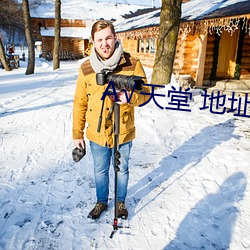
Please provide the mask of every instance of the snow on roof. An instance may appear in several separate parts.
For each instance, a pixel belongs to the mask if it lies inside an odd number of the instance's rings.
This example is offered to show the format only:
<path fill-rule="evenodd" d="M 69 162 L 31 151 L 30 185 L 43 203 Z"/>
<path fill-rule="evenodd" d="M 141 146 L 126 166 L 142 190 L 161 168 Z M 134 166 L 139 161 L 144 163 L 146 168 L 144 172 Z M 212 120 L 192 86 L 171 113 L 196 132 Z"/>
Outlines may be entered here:
<path fill-rule="evenodd" d="M 129 4 L 118 4 L 107 2 L 98 2 L 91 0 L 84 0 L 86 1 L 78 0 L 61 0 L 62 4 L 61 5 L 61 19 L 67 19 L 76 20 L 74 19 L 83 20 L 92 20 L 101 19 L 101 18 L 110 20 L 119 18 L 123 15 L 128 14 L 142 8 L 149 8 L 150 6 L 135 5 Z M 39 6 L 38 8 L 30 10 L 31 17 L 50 18 L 54 18 L 55 16 L 54 9 L 55 11 L 55 4 L 51 1 L 47 0 L 47 2 Z"/>
<path fill-rule="evenodd" d="M 75 37 L 85 39 L 89 39 L 91 36 L 91 28 L 77 27 L 62 27 L 61 30 L 61 37 Z M 45 28 L 47 29 L 41 28 L 41 32 L 40 30 L 42 36 L 49 36 L 53 37 L 54 35 L 54 28 Z"/>
<path fill-rule="evenodd" d="M 220 17 L 238 15 L 250 13 L 250 0 L 192 0 L 182 4 L 182 12 L 181 21 L 190 21 Z M 160 8 L 157 8 L 151 12 L 145 14 L 134 16 L 133 14 L 131 18 L 117 20 L 114 24 L 117 32 L 127 31 L 130 30 L 153 26 L 158 26 L 160 23 Z"/>
<path fill-rule="evenodd" d="M 182 19 L 187 21 L 198 20 L 209 18 L 221 17 L 226 16 L 226 11 L 223 15 L 223 11 L 219 12 L 219 10 L 226 9 L 230 8 L 236 10 L 233 12 L 231 12 L 231 15 L 236 15 L 250 13 L 250 9 L 249 0 L 202 0 L 204 1 L 198 0 L 191 0 L 191 1 L 184 4 L 182 4 Z M 222 13 L 218 16 L 209 17 L 209 14 L 210 15 L 215 12 Z M 248 8 L 245 8 L 247 3 L 248 3 Z"/>
<path fill-rule="evenodd" d="M 156 10 L 145 14 L 136 16 L 132 18 L 116 20 L 118 21 L 114 22 L 116 32 L 119 32 L 128 30 L 137 29 L 142 27 L 146 27 L 159 25 L 160 21 L 160 9 L 156 9 Z"/>

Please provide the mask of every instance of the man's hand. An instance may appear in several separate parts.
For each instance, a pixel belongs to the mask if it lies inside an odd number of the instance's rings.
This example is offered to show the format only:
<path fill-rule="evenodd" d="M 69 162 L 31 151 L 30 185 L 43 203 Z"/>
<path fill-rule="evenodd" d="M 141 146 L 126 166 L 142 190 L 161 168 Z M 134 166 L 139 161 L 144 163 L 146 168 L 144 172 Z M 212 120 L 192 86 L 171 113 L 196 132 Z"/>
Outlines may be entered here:
<path fill-rule="evenodd" d="M 127 90 L 125 95 L 125 90 L 121 90 L 123 91 L 120 91 L 117 95 L 119 102 L 116 102 L 121 105 L 122 104 L 126 104 L 128 99 L 130 98 L 130 92 L 128 91 Z M 127 93 L 127 97 L 126 95 Z"/>
<path fill-rule="evenodd" d="M 74 145 L 79 148 L 80 147 L 85 148 L 85 143 L 83 139 L 78 139 L 74 140 Z"/>
<path fill-rule="evenodd" d="M 76 139 L 78 140 L 74 140 L 74 145 L 75 143 L 76 148 L 73 149 L 72 154 L 73 159 L 75 162 L 79 162 L 85 155 L 86 154 L 85 143 L 83 139 Z"/>

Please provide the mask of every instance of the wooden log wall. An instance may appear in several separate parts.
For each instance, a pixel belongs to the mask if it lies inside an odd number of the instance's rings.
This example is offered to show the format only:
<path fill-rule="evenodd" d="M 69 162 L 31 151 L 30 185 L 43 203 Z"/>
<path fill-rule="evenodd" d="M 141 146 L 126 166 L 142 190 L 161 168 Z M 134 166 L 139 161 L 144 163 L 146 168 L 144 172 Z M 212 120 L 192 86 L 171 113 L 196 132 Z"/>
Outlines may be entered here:
<path fill-rule="evenodd" d="M 31 18 L 32 25 L 34 29 L 39 29 L 39 27 L 47 28 L 50 27 L 54 27 L 55 22 L 54 18 Z M 61 22 L 61 27 L 86 27 L 86 21 L 84 20 L 76 20 L 66 19 L 62 19 Z"/>
<path fill-rule="evenodd" d="M 61 38 L 60 51 L 68 51 L 73 52 L 73 39 L 69 38 Z"/>
<path fill-rule="evenodd" d="M 203 80 L 208 81 L 210 81 L 211 73 L 212 73 L 213 63 L 214 52 L 215 42 L 215 34 L 212 35 L 208 34 L 207 41 L 206 57 L 205 62 L 204 72 L 204 76 Z"/>
<path fill-rule="evenodd" d="M 242 49 L 242 55 L 240 69 L 240 79 L 250 79 L 250 36 L 245 34 Z"/>
<path fill-rule="evenodd" d="M 145 52 L 139 51 L 138 52 L 139 40 L 131 39 L 125 39 L 121 38 L 120 40 L 123 46 L 124 51 L 131 53 L 131 55 L 140 60 L 142 64 L 146 67 L 152 68 L 154 64 L 155 54 L 156 53 L 151 53 L 144 51 Z"/>
<path fill-rule="evenodd" d="M 54 37 L 41 37 L 40 30 L 40 28 L 45 28 L 54 27 L 55 22 L 53 18 L 32 18 L 33 36 L 36 40 L 41 40 L 42 42 L 42 57 L 46 58 L 48 52 L 52 52 L 53 50 Z M 81 58 L 84 56 L 84 52 L 88 46 L 89 41 L 88 40 L 84 40 L 77 38 L 70 38 L 62 37 L 61 40 L 60 51 L 68 51 L 73 53 L 77 58 Z M 61 22 L 61 27 L 86 27 L 86 21 L 84 20 L 72 20 L 62 19 Z"/>
<path fill-rule="evenodd" d="M 220 39 L 220 37 L 216 37 L 215 33 L 211 34 L 208 34 L 207 41 L 206 57 L 205 61 L 204 76 L 204 85 L 208 86 L 209 85 L 213 84 L 213 81 L 216 81 L 217 77 L 216 76 L 216 67 L 217 63 L 213 60 L 218 60 L 218 55 L 215 54 L 219 52 L 217 50 L 220 48 L 217 48 L 218 44 L 218 39 Z M 240 61 L 241 61 L 240 66 L 240 79 L 250 79 L 250 37 L 247 33 L 244 37 L 244 39 L 243 44 L 238 46 L 242 46 L 242 53 Z"/>
<path fill-rule="evenodd" d="M 125 40 L 127 39 L 123 39 L 119 41 L 122 43 L 124 51 L 128 52 L 132 54 L 135 54 L 136 53 L 137 41 L 138 40 L 131 40 L 133 39 Z"/>
<path fill-rule="evenodd" d="M 180 70 L 183 68 L 183 64 L 184 60 L 182 51 L 184 50 L 185 40 L 185 36 L 179 35 L 177 41 L 175 56 L 173 68 L 173 73 L 177 75 L 178 75 Z"/>
<path fill-rule="evenodd" d="M 182 75 L 189 75 L 192 79 L 196 79 L 197 69 L 198 55 L 199 51 L 198 40 L 197 42 L 198 37 L 194 35 L 186 35 L 188 36 L 179 35 L 178 37 L 176 51 L 173 69 L 173 73 L 177 75 L 177 76 Z"/>
<path fill-rule="evenodd" d="M 186 74 L 190 75 L 191 78 L 194 79 L 196 78 L 197 68 L 197 62 L 199 51 L 198 40 L 197 36 L 193 35 L 189 35 L 186 39 L 185 44 L 184 57 L 184 61 L 183 68 L 180 72 L 180 74 Z"/>
<path fill-rule="evenodd" d="M 82 39 L 74 38 L 73 41 L 73 50 L 72 50 L 75 56 L 76 55 L 80 56 L 80 55 L 84 56 L 84 53 L 87 48 L 88 48 L 89 42 L 87 39 L 83 40 Z"/>
<path fill-rule="evenodd" d="M 54 39 L 53 37 L 42 37 L 42 57 L 45 58 L 46 58 L 46 57 L 48 53 L 48 52 L 52 52 L 53 51 L 53 47 Z"/>
<path fill-rule="evenodd" d="M 197 68 L 197 59 L 199 51 L 197 36 L 193 35 L 184 36 L 183 34 L 179 34 L 177 42 L 176 53 L 173 68 L 173 73 L 179 75 L 190 75 L 194 79 L 196 78 Z M 120 36 L 120 40 L 123 45 L 124 50 L 130 53 L 141 61 L 144 66 L 151 68 L 154 66 L 155 55 L 156 47 L 154 53 L 147 52 L 146 50 L 142 50 L 138 49 L 138 45 L 140 48 L 140 43 L 144 43 L 144 47 L 146 47 L 145 45 L 147 37 L 146 36 L 141 38 L 133 39 L 126 39 L 126 37 Z M 155 48 L 157 44 L 157 39 L 155 37 Z M 154 38 L 150 37 L 149 40 Z"/>
<path fill-rule="evenodd" d="M 155 54 L 151 53 L 153 54 L 148 53 L 142 54 L 144 53 L 139 54 L 141 53 L 136 53 L 134 56 L 140 60 L 142 64 L 146 67 L 151 68 L 154 66 Z"/>
<path fill-rule="evenodd" d="M 77 57 L 75 58 L 81 58 L 84 56 L 84 52 L 85 50 L 88 46 L 88 40 L 84 40 L 76 38 L 61 38 L 60 52 L 61 51 L 68 51 L 72 53 Z M 42 57 L 45 59 L 48 53 L 53 51 L 54 41 L 54 37 L 42 37 Z"/>

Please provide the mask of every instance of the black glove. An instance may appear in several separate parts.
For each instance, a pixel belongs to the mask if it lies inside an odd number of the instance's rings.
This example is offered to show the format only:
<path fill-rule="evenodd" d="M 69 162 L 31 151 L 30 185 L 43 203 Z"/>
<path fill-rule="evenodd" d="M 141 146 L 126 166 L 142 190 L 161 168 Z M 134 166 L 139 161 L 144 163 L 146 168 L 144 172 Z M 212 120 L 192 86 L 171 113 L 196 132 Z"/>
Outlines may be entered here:
<path fill-rule="evenodd" d="M 76 147 L 72 152 L 72 156 L 74 161 L 77 162 L 78 162 L 84 157 L 86 153 L 86 149 L 81 147 L 80 145 L 80 147 Z"/>

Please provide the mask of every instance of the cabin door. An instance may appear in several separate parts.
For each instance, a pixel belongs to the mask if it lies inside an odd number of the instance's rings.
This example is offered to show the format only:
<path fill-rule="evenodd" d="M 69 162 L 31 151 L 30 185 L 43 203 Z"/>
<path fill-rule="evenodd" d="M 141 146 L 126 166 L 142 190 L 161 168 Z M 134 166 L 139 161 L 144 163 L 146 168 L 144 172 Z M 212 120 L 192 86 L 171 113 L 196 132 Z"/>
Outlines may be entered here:
<path fill-rule="evenodd" d="M 218 63 L 217 66 L 216 78 L 233 78 L 234 76 L 236 64 L 236 60 L 238 47 L 239 31 L 240 30 L 236 30 L 233 34 L 232 37 L 229 32 L 225 31 L 221 34 L 221 37 L 219 47 Z"/>

